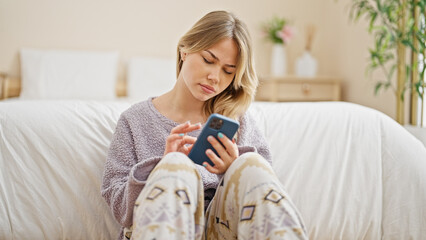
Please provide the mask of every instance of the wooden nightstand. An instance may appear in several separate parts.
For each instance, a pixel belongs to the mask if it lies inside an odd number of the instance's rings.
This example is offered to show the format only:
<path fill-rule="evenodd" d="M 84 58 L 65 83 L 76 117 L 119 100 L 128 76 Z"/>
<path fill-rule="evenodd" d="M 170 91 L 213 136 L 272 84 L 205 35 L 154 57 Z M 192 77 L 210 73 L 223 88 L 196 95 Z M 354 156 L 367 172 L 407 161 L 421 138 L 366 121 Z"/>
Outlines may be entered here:
<path fill-rule="evenodd" d="M 340 83 L 341 82 L 339 78 L 325 77 L 315 77 L 311 78 L 291 76 L 285 77 L 259 77 L 260 83 L 256 96 L 256 101 L 340 101 L 341 96 Z"/>
<path fill-rule="evenodd" d="M 7 82 L 8 84 L 7 74 L 2 72 L 0 72 L 0 100 L 2 100 L 6 98 L 7 96 L 7 86 L 8 88 Z"/>

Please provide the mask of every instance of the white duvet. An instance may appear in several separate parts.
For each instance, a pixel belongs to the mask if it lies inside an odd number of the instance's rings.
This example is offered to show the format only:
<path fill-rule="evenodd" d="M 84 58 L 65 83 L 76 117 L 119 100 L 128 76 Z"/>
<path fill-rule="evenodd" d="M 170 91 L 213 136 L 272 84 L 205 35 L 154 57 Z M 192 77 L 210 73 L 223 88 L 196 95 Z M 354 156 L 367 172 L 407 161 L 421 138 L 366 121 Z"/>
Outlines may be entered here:
<path fill-rule="evenodd" d="M 300 211 L 309 231 L 310 239 L 422 239 L 426 234 L 426 149 L 421 143 L 395 122 L 377 111 L 349 103 L 255 103 L 250 109 L 271 146 L 273 157 L 273 167 Z M 110 139 L 120 113 L 130 106 L 130 102 L 48 101 L 11 101 L 0 103 L 0 239 L 116 239 L 119 228 L 99 193 L 103 168 Z"/>
<path fill-rule="evenodd" d="M 105 156 L 115 125 L 120 113 L 130 105 L 126 103 L 110 103 L 70 101 L 18 101 L 6 103 L 0 103 L 0 170 L 0 239 L 109 239 L 113 236 L 117 236 L 117 224 L 112 217 L 107 206 L 100 196 L 100 186 Z"/>

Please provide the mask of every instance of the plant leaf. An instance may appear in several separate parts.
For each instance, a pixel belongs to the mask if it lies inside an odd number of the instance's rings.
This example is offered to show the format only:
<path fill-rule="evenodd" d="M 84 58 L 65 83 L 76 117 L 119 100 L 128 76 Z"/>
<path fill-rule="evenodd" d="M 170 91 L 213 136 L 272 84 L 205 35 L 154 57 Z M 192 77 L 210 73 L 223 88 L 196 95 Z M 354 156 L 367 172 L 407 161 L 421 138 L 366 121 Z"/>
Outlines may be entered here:
<path fill-rule="evenodd" d="M 375 86 L 375 89 L 374 94 L 377 95 L 378 95 L 378 92 L 383 85 L 383 83 L 381 82 L 377 82 Z"/>

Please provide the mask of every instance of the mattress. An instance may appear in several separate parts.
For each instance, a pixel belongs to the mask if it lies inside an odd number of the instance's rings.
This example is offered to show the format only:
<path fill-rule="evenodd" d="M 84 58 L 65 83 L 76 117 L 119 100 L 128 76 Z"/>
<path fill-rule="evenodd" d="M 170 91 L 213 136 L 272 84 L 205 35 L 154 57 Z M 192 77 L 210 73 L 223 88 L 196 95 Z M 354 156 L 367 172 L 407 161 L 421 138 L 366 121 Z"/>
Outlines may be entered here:
<path fill-rule="evenodd" d="M 256 102 L 249 108 L 271 147 L 274 170 L 303 217 L 311 239 L 420 239 L 426 235 L 426 148 L 419 141 L 393 120 L 378 111 L 354 104 L 334 102 L 310 103 L 274 103 Z M 108 147 L 120 114 L 135 102 L 129 101 L 34 101 L 13 100 L 0 102 L 0 239 L 115 239 L 120 228 L 100 194 L 101 180 Z"/>

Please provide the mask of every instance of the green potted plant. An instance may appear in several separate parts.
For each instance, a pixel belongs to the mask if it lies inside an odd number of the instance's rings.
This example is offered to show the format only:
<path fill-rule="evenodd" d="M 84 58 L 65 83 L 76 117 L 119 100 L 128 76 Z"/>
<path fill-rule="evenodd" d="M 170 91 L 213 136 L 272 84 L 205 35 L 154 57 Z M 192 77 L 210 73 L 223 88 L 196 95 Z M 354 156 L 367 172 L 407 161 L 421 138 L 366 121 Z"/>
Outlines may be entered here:
<path fill-rule="evenodd" d="M 396 119 L 400 124 L 404 124 L 404 95 L 407 90 L 411 91 L 412 110 L 411 123 L 416 124 L 416 115 L 418 99 L 423 97 L 425 86 L 424 78 L 425 70 L 425 43 L 426 37 L 425 10 L 426 0 L 352 0 L 350 18 L 356 21 L 361 17 L 366 17 L 369 22 L 368 32 L 374 36 L 374 46 L 369 49 L 370 55 L 370 63 L 367 69 L 367 73 L 379 69 L 383 71 L 385 76 L 385 80 L 380 80 L 376 83 L 375 90 L 376 94 L 381 88 L 386 89 L 390 88 L 394 91 L 397 101 L 397 112 Z M 396 84 L 394 81 L 394 75 L 396 71 Z M 408 52 L 412 57 L 407 57 Z"/>

